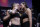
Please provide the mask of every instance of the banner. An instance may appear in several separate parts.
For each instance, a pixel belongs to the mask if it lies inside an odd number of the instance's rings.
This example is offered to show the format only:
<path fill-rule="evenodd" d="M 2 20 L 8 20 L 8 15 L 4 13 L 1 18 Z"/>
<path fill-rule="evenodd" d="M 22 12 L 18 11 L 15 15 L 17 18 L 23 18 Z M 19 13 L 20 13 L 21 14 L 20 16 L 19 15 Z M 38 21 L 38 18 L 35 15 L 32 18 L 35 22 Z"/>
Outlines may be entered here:
<path fill-rule="evenodd" d="M 1 0 L 1 6 L 7 7 L 8 5 L 8 0 Z"/>
<path fill-rule="evenodd" d="M 29 8 L 32 8 L 32 0 L 0 0 L 0 6 L 7 7 L 11 7 L 11 4 L 15 2 L 17 3 L 26 2 Z"/>

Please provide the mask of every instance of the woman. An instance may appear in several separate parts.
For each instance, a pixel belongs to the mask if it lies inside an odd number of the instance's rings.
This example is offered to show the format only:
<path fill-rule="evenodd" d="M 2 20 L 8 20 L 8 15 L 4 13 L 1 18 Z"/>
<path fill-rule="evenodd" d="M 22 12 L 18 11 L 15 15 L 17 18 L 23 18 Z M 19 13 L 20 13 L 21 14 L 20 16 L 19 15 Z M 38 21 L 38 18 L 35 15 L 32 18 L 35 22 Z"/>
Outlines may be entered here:
<path fill-rule="evenodd" d="M 20 26 L 21 24 L 20 24 L 20 15 L 19 15 L 19 12 L 17 10 L 21 8 L 19 8 L 19 4 L 18 3 L 15 3 L 12 5 L 12 10 L 8 10 L 7 14 L 10 16 L 10 22 L 9 22 L 9 25 L 10 27 L 22 27 Z M 8 18 L 4 17 L 4 20 L 8 19 Z M 8 12 L 10 12 L 8 13 Z M 11 13 L 9 14 L 9 13 Z"/>
<path fill-rule="evenodd" d="M 21 18 L 23 19 L 22 22 L 23 20 L 22 24 L 22 27 L 32 27 L 32 15 L 31 10 L 30 10 L 25 2 L 22 2 L 21 5 L 21 9 L 24 9 L 24 12 Z"/>

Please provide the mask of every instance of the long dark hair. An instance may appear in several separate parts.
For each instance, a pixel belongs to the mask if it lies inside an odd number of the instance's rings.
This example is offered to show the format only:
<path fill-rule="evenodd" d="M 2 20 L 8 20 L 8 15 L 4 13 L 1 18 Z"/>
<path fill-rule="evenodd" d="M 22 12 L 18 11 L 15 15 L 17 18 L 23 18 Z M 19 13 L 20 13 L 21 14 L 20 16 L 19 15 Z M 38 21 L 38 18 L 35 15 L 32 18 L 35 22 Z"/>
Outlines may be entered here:
<path fill-rule="evenodd" d="M 14 6 L 12 6 L 16 3 L 12 3 L 11 5 L 12 7 L 11 6 L 12 10 Z"/>
<path fill-rule="evenodd" d="M 22 2 L 22 4 L 25 4 L 25 7 L 28 8 L 27 3 L 26 2 Z"/>

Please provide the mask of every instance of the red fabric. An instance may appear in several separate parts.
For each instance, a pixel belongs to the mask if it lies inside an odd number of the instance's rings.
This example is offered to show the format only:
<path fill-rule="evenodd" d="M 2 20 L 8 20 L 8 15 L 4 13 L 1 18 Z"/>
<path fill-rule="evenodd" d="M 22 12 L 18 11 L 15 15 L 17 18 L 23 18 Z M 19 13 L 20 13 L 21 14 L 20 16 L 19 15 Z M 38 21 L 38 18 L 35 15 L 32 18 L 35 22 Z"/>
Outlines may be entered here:
<path fill-rule="evenodd" d="M 1 6 L 7 7 L 8 5 L 8 0 L 1 0 Z"/>

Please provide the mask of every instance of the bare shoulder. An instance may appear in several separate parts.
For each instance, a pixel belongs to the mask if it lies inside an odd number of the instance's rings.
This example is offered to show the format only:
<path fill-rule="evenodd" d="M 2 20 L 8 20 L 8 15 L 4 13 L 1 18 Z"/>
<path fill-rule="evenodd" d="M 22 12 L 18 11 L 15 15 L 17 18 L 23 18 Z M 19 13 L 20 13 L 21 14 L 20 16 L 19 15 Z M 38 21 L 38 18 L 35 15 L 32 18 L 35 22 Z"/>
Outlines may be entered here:
<path fill-rule="evenodd" d="M 27 8 L 27 11 L 30 12 L 31 11 L 30 8 Z"/>

